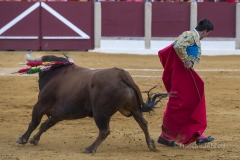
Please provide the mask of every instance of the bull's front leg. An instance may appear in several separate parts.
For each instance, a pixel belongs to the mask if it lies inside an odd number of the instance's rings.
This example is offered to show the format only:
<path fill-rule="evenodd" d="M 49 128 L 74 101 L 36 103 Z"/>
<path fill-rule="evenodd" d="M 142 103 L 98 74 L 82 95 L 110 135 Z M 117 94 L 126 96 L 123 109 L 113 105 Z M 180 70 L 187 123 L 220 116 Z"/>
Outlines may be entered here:
<path fill-rule="evenodd" d="M 32 120 L 29 124 L 27 131 L 20 137 L 15 141 L 20 144 L 25 144 L 27 143 L 29 138 L 31 134 L 37 127 L 40 124 L 43 114 L 38 113 L 36 109 L 36 106 L 35 106 L 32 113 Z"/>
<path fill-rule="evenodd" d="M 56 124 L 56 123 L 60 120 L 55 117 L 53 117 L 49 116 L 49 120 L 48 118 L 44 123 L 42 123 L 39 130 L 37 134 L 32 137 L 29 141 L 29 143 L 34 144 L 32 145 L 37 145 L 40 139 L 41 135 L 45 132 L 50 128 Z"/>

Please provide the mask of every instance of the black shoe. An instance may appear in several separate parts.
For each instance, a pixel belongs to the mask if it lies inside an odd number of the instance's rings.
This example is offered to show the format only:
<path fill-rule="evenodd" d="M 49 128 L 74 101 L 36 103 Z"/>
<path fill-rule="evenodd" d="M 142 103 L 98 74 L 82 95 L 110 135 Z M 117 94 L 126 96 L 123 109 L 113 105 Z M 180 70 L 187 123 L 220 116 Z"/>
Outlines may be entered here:
<path fill-rule="evenodd" d="M 213 137 L 209 136 L 209 137 L 197 139 L 196 144 L 198 145 L 202 145 L 209 142 L 213 141 L 215 139 Z"/>
<path fill-rule="evenodd" d="M 158 143 L 171 147 L 178 147 L 179 145 L 173 141 L 169 142 L 161 137 L 158 138 Z"/>

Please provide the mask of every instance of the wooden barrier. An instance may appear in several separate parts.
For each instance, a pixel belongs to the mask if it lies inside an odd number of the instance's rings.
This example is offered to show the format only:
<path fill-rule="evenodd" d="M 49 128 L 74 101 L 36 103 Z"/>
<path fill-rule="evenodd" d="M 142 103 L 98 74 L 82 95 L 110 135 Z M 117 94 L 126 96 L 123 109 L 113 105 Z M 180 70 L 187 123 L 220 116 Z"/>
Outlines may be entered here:
<path fill-rule="evenodd" d="M 239 49 L 240 33 L 239 22 L 237 13 L 240 13 L 240 8 L 234 3 L 227 3 L 223 2 L 215 3 L 210 2 L 194 3 L 184 2 L 180 3 L 140 2 L 94 2 L 66 2 L 0 2 L 0 50 L 87 50 L 101 47 L 100 44 L 101 37 L 114 38 L 141 38 L 145 40 L 145 48 L 150 48 L 150 44 L 151 38 L 172 37 L 176 37 L 184 31 L 192 29 L 196 26 L 196 22 L 203 18 L 208 18 L 214 23 L 215 30 L 208 36 L 214 38 L 236 38 L 236 48 Z"/>
<path fill-rule="evenodd" d="M 93 40 L 94 42 L 93 35 L 93 3 L 89 2 L 77 3 L 79 2 L 60 3 L 62 2 L 51 3 L 53 2 L 45 3 L 41 3 L 42 8 L 41 13 L 41 33 L 42 37 L 41 42 L 41 50 L 84 50 L 93 49 L 94 47 Z"/>
<path fill-rule="evenodd" d="M 101 2 L 102 16 L 102 34 L 100 34 L 104 37 L 144 37 L 144 2 L 114 2 L 103 2 L 102 4 Z"/>
<path fill-rule="evenodd" d="M 153 3 L 152 6 L 152 37 L 175 37 L 182 33 L 182 32 L 186 30 L 190 30 L 190 3 Z"/>
<path fill-rule="evenodd" d="M 75 2 L 48 2 L 0 2 L 0 50 L 88 50 L 94 48 L 93 27 L 93 2 L 81 2 L 83 3 Z"/>
<path fill-rule="evenodd" d="M 28 2 L 0 2 L 0 50 L 39 50 L 40 48 L 40 38 L 39 40 L 40 32 L 40 15 L 39 17 L 40 9 L 40 3 L 38 2 L 36 3 L 32 2 L 26 3 Z"/>
<path fill-rule="evenodd" d="M 199 3 L 197 4 L 198 8 L 198 14 L 197 18 L 199 22 L 202 18 L 208 18 L 214 25 L 214 31 L 207 37 L 218 37 L 231 38 L 235 38 L 236 34 L 236 3 L 232 3 L 224 2 L 218 3 L 207 2 L 203 3 Z"/>

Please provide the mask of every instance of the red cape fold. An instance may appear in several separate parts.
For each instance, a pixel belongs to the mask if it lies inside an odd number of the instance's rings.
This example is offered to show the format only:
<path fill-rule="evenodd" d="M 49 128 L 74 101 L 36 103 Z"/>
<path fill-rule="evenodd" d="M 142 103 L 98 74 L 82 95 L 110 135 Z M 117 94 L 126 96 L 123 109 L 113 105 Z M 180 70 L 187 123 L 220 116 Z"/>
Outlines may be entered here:
<path fill-rule="evenodd" d="M 162 131 L 166 136 L 179 143 L 187 145 L 197 140 L 199 137 L 205 130 L 207 126 L 206 113 L 206 107 L 204 91 L 204 83 L 200 77 L 193 69 L 187 70 L 184 66 L 182 60 L 178 56 L 172 45 L 171 45 L 157 52 L 164 69 L 162 77 L 163 82 L 168 93 L 169 92 L 178 92 L 170 96 L 163 117 Z"/>

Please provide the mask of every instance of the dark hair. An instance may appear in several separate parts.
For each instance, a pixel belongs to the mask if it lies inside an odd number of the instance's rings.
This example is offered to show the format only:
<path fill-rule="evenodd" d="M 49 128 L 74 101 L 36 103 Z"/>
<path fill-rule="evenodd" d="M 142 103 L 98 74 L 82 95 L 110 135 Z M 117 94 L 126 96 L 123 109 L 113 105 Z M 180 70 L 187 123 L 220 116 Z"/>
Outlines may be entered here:
<path fill-rule="evenodd" d="M 207 19 L 204 19 L 200 20 L 200 21 L 196 27 L 195 29 L 198 31 L 208 30 L 206 31 L 208 32 L 212 30 L 214 30 L 213 24 Z"/>

